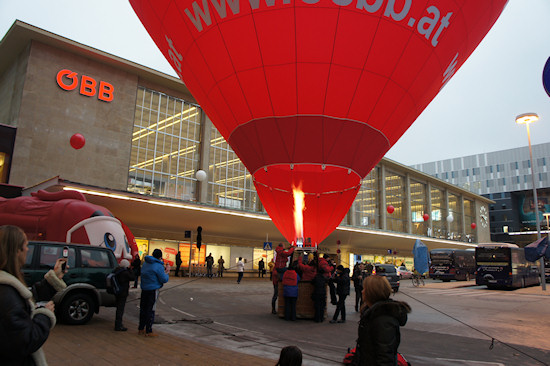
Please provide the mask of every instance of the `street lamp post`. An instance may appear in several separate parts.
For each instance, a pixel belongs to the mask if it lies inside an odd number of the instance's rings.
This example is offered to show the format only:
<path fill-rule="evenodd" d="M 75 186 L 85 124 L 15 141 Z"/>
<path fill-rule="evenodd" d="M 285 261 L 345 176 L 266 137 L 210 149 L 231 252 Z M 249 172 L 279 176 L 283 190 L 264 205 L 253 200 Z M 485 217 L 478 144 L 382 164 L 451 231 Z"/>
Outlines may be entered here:
<path fill-rule="evenodd" d="M 530 155 L 530 159 L 533 191 L 535 211 L 536 221 L 537 235 L 537 239 L 541 239 L 540 223 L 537 192 L 535 184 L 535 178 L 534 167 L 535 167 L 533 159 L 531 143 L 530 136 L 530 129 L 529 127 L 530 123 L 535 122 L 539 119 L 538 115 L 535 113 L 524 113 L 516 117 L 516 124 L 525 124 L 527 129 L 529 151 Z M 540 257 L 540 264 L 541 274 L 540 272 L 542 290 L 546 290 L 545 272 L 545 268 L 544 257 Z"/>

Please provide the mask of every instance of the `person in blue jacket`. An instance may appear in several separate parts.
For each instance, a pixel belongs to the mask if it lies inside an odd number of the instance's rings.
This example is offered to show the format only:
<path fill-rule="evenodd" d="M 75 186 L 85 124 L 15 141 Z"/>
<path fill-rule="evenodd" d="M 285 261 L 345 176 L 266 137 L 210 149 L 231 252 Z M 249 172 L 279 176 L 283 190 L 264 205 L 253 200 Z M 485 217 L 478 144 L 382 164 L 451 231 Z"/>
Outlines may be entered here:
<path fill-rule="evenodd" d="M 145 256 L 143 265 L 141 271 L 141 285 L 140 316 L 138 330 L 138 334 L 151 337 L 155 337 L 159 334 L 153 333 L 152 328 L 155 312 L 155 304 L 159 294 L 159 291 L 163 284 L 168 282 L 170 267 L 169 265 L 165 266 L 162 260 L 162 251 L 159 249 L 155 249 L 152 256 Z"/>

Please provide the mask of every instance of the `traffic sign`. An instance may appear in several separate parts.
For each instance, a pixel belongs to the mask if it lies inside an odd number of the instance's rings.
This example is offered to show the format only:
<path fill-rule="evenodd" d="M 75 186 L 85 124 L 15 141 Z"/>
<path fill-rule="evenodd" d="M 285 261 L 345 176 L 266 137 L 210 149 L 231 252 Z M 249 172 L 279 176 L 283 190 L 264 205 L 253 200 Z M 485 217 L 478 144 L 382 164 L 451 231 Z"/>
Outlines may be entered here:
<path fill-rule="evenodd" d="M 272 242 L 264 242 L 264 250 L 272 250 Z"/>

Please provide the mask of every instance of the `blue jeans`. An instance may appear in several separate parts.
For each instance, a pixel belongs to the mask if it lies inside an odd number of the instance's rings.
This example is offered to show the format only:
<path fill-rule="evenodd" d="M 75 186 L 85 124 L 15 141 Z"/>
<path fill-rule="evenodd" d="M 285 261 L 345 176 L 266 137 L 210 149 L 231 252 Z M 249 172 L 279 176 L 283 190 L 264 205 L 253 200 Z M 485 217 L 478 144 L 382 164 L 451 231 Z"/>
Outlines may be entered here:
<path fill-rule="evenodd" d="M 146 333 L 152 333 L 152 327 L 154 320 L 156 299 L 158 298 L 159 290 L 158 289 L 154 290 L 141 290 L 140 309 L 140 313 L 138 330 L 146 329 Z"/>
<path fill-rule="evenodd" d="M 238 272 L 238 278 L 237 283 L 240 283 L 243 277 L 244 272 Z"/>

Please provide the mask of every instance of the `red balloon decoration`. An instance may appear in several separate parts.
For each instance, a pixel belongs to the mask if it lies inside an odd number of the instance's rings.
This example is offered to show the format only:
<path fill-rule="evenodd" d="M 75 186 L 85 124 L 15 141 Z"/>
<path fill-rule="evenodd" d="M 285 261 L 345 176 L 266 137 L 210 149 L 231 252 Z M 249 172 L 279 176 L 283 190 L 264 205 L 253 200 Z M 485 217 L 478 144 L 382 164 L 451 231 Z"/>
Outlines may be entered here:
<path fill-rule="evenodd" d="M 72 135 L 70 139 L 70 143 L 73 148 L 77 150 L 81 149 L 85 144 L 85 139 L 83 135 L 79 133 L 75 133 L 77 134 Z"/>
<path fill-rule="evenodd" d="M 390 215 L 391 214 L 393 213 L 395 209 L 393 205 L 388 205 L 387 207 L 387 211 Z"/>
<path fill-rule="evenodd" d="M 429 220 L 429 216 L 426 212 L 424 215 L 423 213 L 423 219 L 425 222 Z"/>
<path fill-rule="evenodd" d="M 475 222 L 474 224 L 472 221 L 471 226 L 472 229 L 476 229 L 477 226 Z"/>
<path fill-rule="evenodd" d="M 297 0 L 290 1 L 130 0 L 132 7 L 157 45 L 198 102 L 253 176 L 258 195 L 274 223 L 289 242 L 295 242 L 299 235 L 311 238 L 312 243 L 319 243 L 339 225 L 355 198 L 363 179 L 415 120 L 474 50 L 497 19 L 508 0 L 375 1 Z M 293 191 L 296 186 L 304 192 L 303 230 L 299 230 L 294 217 L 295 203 Z"/>

